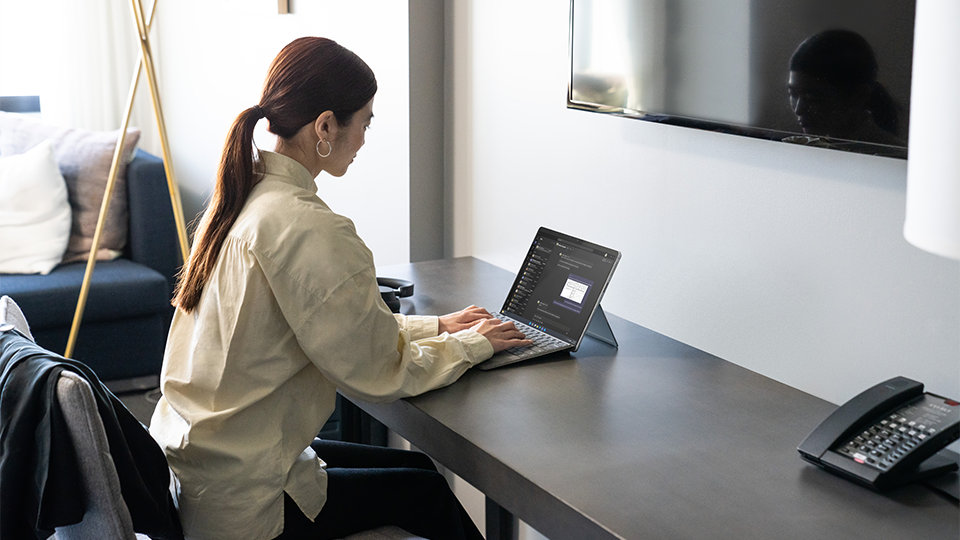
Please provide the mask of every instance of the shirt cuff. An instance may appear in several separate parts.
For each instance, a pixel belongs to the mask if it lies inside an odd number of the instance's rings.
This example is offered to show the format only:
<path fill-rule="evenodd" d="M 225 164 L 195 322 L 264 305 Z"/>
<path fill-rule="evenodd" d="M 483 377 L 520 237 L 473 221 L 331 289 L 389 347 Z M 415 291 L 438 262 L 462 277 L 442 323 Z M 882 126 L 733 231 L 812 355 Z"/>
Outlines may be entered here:
<path fill-rule="evenodd" d="M 468 329 L 451 334 L 462 343 L 471 363 L 475 365 L 488 359 L 494 354 L 493 348 L 489 341 L 483 336 L 474 330 Z"/>
<path fill-rule="evenodd" d="M 406 331 L 409 335 L 412 342 L 421 339 L 435 337 L 439 334 L 439 317 L 435 316 L 425 316 L 394 314 L 401 329 Z"/>

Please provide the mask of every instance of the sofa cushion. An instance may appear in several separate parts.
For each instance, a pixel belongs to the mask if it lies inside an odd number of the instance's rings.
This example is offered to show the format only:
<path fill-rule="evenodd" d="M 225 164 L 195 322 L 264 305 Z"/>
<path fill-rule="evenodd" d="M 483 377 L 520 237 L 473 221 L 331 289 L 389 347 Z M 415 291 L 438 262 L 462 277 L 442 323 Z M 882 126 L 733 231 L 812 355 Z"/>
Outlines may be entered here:
<path fill-rule="evenodd" d="M 0 247 L 0 272 L 10 273 L 47 274 L 61 261 L 69 238 L 71 226 L 71 210 L 68 200 L 66 186 L 55 159 L 52 144 L 45 140 L 26 153 L 8 156 L 0 156 Z"/>
<path fill-rule="evenodd" d="M 27 116 L 0 112 L 0 155 L 6 156 L 23 153 L 46 139 L 52 140 L 57 161 L 66 183 L 73 215 L 70 240 L 62 262 L 85 261 L 90 251 L 119 131 L 92 131 L 75 128 L 63 128 L 48 124 Z M 140 138 L 140 128 L 128 128 L 119 171 L 112 195 L 110 207 L 97 254 L 97 260 L 108 260 L 118 257 L 126 243 L 128 218 L 125 169 Z"/>
<path fill-rule="evenodd" d="M 160 374 L 168 324 L 160 314 L 130 318 L 113 321 L 92 322 L 85 319 L 81 325 L 72 357 L 88 365 L 103 381 L 113 381 L 135 377 L 154 376 Z M 44 348 L 62 354 L 66 349 L 70 327 L 62 326 L 57 328 L 38 330 L 34 332 L 35 341 Z"/>
<path fill-rule="evenodd" d="M 98 262 L 95 267 L 83 317 L 83 322 L 118 320 L 158 313 L 167 313 L 171 310 L 169 285 L 163 275 L 149 268 L 125 259 Z M 83 262 L 58 266 L 47 276 L 0 274 L 0 294 L 8 295 L 16 301 L 34 330 L 59 326 L 68 326 L 72 323 L 86 266 Z"/>

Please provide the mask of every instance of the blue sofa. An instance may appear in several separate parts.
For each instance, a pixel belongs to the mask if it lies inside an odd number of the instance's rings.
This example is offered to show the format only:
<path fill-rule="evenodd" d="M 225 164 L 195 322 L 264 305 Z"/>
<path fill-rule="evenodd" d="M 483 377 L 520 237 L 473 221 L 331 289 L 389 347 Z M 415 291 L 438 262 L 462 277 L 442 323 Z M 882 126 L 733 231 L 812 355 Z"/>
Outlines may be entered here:
<path fill-rule="evenodd" d="M 168 329 L 173 310 L 170 302 L 175 276 L 181 263 L 175 224 L 170 202 L 162 159 L 138 149 L 127 169 L 127 192 L 129 211 L 128 243 L 121 257 L 111 261 L 97 261 L 73 356 L 91 367 L 101 380 L 112 381 L 155 378 L 159 374 Z M 23 310 L 38 345 L 62 354 L 65 349 L 78 298 L 86 263 L 61 264 L 47 275 L 0 274 L 0 295 L 9 295 Z"/>

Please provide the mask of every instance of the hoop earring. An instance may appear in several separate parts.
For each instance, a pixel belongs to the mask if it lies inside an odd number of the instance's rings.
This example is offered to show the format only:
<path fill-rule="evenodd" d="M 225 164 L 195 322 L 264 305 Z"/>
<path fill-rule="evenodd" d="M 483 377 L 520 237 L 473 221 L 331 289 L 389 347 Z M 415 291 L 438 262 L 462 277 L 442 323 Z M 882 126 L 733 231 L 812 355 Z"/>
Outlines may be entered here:
<path fill-rule="evenodd" d="M 316 147 L 316 151 L 319 157 L 326 158 L 330 156 L 332 152 L 332 147 L 331 143 L 327 140 L 327 141 L 322 140 L 318 140 Z M 325 142 L 327 145 L 327 154 L 321 154 L 319 149 L 322 142 Z"/>

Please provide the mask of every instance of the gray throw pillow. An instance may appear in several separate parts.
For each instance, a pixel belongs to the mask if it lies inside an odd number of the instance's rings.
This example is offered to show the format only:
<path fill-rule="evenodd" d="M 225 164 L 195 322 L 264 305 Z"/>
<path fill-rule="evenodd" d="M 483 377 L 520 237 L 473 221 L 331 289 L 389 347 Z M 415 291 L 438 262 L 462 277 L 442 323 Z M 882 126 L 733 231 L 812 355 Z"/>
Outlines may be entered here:
<path fill-rule="evenodd" d="M 52 141 L 58 164 L 67 186 L 69 200 L 72 211 L 71 234 L 63 262 L 85 261 L 90 251 L 119 131 L 93 131 L 76 128 L 64 128 L 48 124 L 27 116 L 0 112 L 0 155 L 21 154 L 47 139 Z M 119 256 L 126 244 L 128 217 L 126 190 L 126 166 L 131 159 L 140 137 L 140 128 L 128 128 L 118 175 L 97 253 L 97 260 L 110 260 Z"/>

